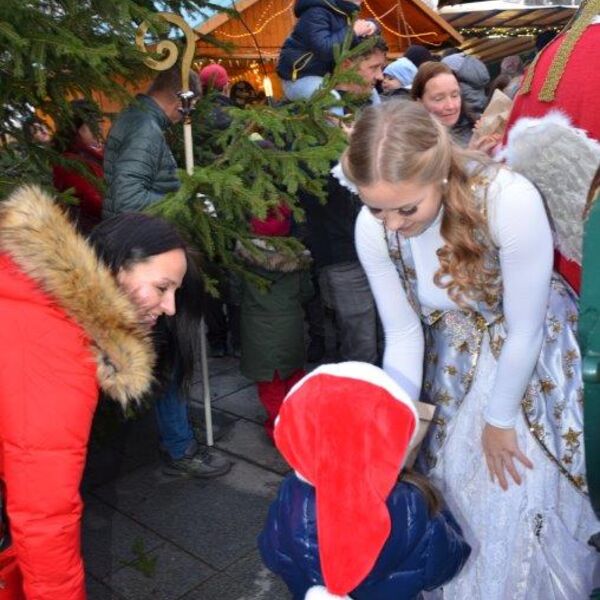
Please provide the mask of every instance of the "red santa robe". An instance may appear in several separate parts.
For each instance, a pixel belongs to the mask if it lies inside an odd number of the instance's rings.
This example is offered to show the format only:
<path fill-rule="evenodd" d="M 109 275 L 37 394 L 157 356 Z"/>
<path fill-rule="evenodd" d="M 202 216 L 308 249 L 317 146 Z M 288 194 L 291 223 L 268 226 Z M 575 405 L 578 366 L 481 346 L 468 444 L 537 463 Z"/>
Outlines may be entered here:
<path fill-rule="evenodd" d="M 567 31 L 562 33 L 543 49 L 530 68 L 534 73 L 527 73 L 520 91 L 515 99 L 512 111 L 507 124 L 505 142 L 516 123 L 524 117 L 543 118 L 551 112 L 558 110 L 567 116 L 574 127 L 585 132 L 588 137 L 596 141 L 600 141 L 600 70 L 597 63 L 600 52 L 600 19 L 597 15 L 599 0 L 590 0 L 587 9 L 587 19 L 592 21 L 578 38 L 573 34 L 577 22 Z M 579 292 L 581 280 L 581 265 L 575 260 L 570 260 L 557 250 L 556 268 L 567 280 L 574 289 Z M 577 20 L 586 19 L 586 13 L 582 11 Z M 553 78 L 558 81 L 555 88 L 552 84 Z M 590 11 L 595 12 L 596 16 L 589 17 Z M 574 45 L 569 49 L 574 39 Z"/>

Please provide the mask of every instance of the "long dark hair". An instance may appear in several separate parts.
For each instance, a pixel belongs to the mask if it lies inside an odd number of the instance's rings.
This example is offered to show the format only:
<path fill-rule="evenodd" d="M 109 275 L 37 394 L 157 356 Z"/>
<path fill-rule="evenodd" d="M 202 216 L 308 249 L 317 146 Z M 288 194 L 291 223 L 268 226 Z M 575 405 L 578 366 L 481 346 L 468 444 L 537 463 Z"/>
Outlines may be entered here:
<path fill-rule="evenodd" d="M 153 332 L 158 355 L 157 378 L 160 385 L 166 386 L 174 375 L 175 364 L 177 367 L 177 377 L 179 386 L 183 391 L 187 392 L 191 383 L 200 335 L 200 324 L 202 316 L 203 294 L 202 284 L 197 271 L 195 258 L 174 226 L 160 218 L 140 213 L 122 213 L 103 221 L 93 229 L 88 239 L 101 261 L 105 263 L 115 277 L 121 269 L 127 269 L 151 257 L 176 249 L 181 249 L 185 252 L 187 260 L 187 269 L 181 286 L 176 293 L 176 314 L 171 317 L 164 315 L 160 317 Z"/>

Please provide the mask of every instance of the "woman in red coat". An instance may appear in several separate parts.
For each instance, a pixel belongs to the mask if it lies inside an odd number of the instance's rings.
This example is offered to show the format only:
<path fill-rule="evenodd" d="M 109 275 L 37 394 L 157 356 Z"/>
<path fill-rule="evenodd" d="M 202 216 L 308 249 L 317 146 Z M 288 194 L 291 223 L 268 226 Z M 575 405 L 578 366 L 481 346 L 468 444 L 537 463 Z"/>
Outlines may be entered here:
<path fill-rule="evenodd" d="M 60 208 L 36 187 L 21 188 L 0 204 L 0 474 L 10 538 L 0 536 L 0 595 L 0 600 L 85 600 L 84 572 L 80 550 L 80 525 L 82 506 L 79 490 L 93 414 L 97 405 L 98 388 L 125 406 L 147 392 L 153 377 L 154 353 L 148 334 L 159 316 L 175 314 L 175 291 L 181 286 L 187 267 L 185 246 L 173 228 L 164 221 L 144 215 L 122 215 L 106 223 L 104 235 L 98 237 L 95 252 L 69 222 Z"/>
<path fill-rule="evenodd" d="M 72 189 L 79 202 L 78 209 L 78 223 L 82 231 L 87 232 L 101 220 L 103 194 L 101 184 L 104 178 L 103 163 L 103 147 L 100 137 L 99 125 L 102 118 L 101 114 L 93 104 L 85 100 L 76 100 L 71 102 L 72 122 L 56 134 L 56 145 L 62 150 L 61 154 L 62 158 L 72 162 L 57 164 L 53 166 L 53 183 L 55 188 L 61 192 Z"/>

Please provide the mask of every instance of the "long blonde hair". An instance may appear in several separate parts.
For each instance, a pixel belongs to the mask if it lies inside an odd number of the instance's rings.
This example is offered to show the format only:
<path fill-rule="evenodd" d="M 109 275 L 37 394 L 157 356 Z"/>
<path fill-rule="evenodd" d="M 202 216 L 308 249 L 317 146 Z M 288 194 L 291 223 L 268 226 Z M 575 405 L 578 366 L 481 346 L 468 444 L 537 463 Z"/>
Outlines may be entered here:
<path fill-rule="evenodd" d="M 438 252 L 440 267 L 434 278 L 435 285 L 446 289 L 451 299 L 464 308 L 469 300 L 482 301 L 492 305 L 499 285 L 497 268 L 488 264 L 486 258 L 491 239 L 483 206 L 476 196 L 476 180 L 484 169 L 491 168 L 491 162 L 483 156 L 463 150 L 452 141 L 445 127 L 439 123 L 418 103 L 399 99 L 365 109 L 356 123 L 342 162 L 345 174 L 357 187 L 367 187 L 380 182 L 393 183 L 409 181 L 421 184 L 441 184 L 443 192 L 442 199 L 444 210 L 441 226 L 441 234 L 446 243 Z"/>

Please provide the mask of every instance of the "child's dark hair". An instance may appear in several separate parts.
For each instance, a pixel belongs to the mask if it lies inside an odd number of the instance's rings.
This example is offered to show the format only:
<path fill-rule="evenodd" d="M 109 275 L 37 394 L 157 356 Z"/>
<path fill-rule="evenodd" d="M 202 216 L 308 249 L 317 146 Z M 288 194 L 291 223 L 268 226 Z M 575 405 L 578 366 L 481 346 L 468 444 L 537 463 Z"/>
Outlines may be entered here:
<path fill-rule="evenodd" d="M 438 489 L 423 475 L 411 469 L 404 469 L 400 476 L 399 480 L 403 482 L 408 483 L 416 487 L 421 492 L 425 499 L 428 509 L 429 515 L 433 516 L 440 512 L 443 506 L 442 496 Z"/>

